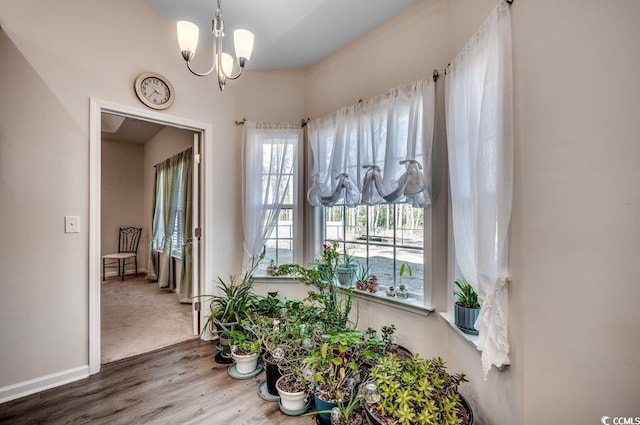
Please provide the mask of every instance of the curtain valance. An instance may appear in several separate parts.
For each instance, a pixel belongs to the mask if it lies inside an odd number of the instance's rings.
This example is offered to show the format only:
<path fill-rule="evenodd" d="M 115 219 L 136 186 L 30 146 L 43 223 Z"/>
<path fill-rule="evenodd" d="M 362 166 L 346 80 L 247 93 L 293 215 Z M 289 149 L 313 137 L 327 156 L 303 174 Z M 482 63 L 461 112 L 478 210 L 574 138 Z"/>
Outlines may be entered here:
<path fill-rule="evenodd" d="M 326 116 L 308 122 L 308 136 L 311 153 L 310 188 L 306 195 L 311 206 L 331 206 L 341 201 L 348 206 L 409 202 L 415 206 L 424 207 L 431 204 L 430 192 L 431 178 L 431 155 L 433 142 L 435 85 L 430 77 L 396 88 L 382 95 L 339 110 Z"/>

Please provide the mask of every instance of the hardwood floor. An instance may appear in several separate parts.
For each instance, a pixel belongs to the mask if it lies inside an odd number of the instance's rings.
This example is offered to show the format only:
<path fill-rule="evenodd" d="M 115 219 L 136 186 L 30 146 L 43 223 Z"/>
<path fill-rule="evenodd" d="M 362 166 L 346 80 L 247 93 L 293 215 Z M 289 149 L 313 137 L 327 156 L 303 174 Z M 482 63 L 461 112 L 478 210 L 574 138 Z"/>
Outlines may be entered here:
<path fill-rule="evenodd" d="M 213 356 L 215 350 L 212 343 L 194 339 L 167 348 L 105 365 L 99 373 L 82 380 L 23 398 L 0 404 L 0 424 L 13 424 L 164 424 L 180 425 L 185 424 L 243 425 L 264 424 L 285 425 L 304 424 L 311 425 L 315 423 L 315 417 L 290 417 L 281 413 L 277 402 L 268 402 L 261 399 L 257 392 L 258 385 L 264 378 L 264 371 L 254 378 L 243 380 L 235 380 L 228 376 L 227 366 L 214 363 Z"/>

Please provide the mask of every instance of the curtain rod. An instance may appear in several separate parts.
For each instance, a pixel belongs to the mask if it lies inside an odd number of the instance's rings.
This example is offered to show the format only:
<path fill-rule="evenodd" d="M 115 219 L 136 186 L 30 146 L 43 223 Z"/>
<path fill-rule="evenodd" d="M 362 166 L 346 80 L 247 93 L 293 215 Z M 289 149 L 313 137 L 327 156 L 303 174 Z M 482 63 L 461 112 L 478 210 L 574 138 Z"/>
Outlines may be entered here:
<path fill-rule="evenodd" d="M 235 123 L 235 125 L 243 125 L 246 123 L 247 119 L 243 117 L 242 120 L 238 120 L 234 121 Z M 304 127 L 308 124 L 307 123 L 312 119 L 308 118 L 306 118 L 301 119 L 301 126 Z"/>

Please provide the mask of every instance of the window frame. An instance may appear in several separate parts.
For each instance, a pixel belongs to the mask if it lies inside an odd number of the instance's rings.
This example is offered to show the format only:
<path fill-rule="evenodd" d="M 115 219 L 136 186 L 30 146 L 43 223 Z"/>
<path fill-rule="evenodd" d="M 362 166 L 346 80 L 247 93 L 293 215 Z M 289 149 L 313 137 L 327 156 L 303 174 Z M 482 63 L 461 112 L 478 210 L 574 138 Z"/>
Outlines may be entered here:
<path fill-rule="evenodd" d="M 303 254 L 304 240 L 304 232 L 302 232 L 304 220 L 304 202 L 299 202 L 299 199 L 305 199 L 301 192 L 304 190 L 303 177 L 301 171 L 303 168 L 303 158 L 306 138 L 304 136 L 299 139 L 300 145 L 296 150 L 297 156 L 294 160 L 293 174 L 290 180 L 291 188 L 292 204 L 283 204 L 280 210 L 290 209 L 292 216 L 292 233 L 291 237 L 292 245 L 292 259 L 293 263 L 303 265 L 305 257 Z M 260 270 L 256 270 L 255 275 L 261 278 L 275 278 L 272 276 L 267 275 L 265 270 L 268 265 L 264 260 L 261 265 Z M 276 258 L 278 257 L 277 252 L 277 245 L 278 237 L 274 238 L 268 238 L 267 241 L 276 240 Z M 277 237 L 277 224 L 274 228 Z M 262 172 L 262 176 L 270 174 Z"/>

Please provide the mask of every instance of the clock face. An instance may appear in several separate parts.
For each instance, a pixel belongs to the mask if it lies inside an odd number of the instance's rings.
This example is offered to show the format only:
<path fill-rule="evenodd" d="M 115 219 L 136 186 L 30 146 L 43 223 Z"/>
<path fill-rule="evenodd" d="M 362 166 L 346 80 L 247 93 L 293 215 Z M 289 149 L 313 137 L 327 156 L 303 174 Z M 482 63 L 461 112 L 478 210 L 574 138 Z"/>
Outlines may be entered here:
<path fill-rule="evenodd" d="M 174 94 L 173 93 L 173 88 L 167 79 L 160 75 L 155 73 L 147 73 L 143 74 L 140 74 L 136 80 L 135 85 L 136 93 L 141 101 L 146 105 L 155 109 L 165 109 L 172 103 Z"/>

